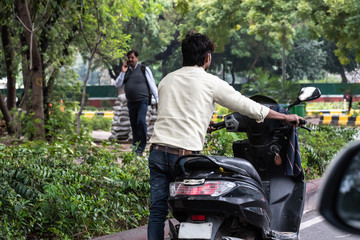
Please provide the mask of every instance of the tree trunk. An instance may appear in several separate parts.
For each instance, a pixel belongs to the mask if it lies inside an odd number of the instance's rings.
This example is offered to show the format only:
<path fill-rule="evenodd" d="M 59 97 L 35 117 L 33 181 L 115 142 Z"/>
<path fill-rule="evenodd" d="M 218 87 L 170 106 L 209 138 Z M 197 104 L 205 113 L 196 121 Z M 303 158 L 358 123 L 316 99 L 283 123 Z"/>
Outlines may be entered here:
<path fill-rule="evenodd" d="M 9 111 L 16 106 L 16 79 L 14 73 L 16 71 L 13 71 L 16 66 L 14 66 L 14 53 L 13 49 L 10 44 L 10 33 L 8 27 L 9 26 L 3 25 L 1 28 L 1 36 L 2 44 L 4 51 L 5 63 L 6 67 L 7 83 L 7 99 L 6 101 L 7 107 Z"/>
<path fill-rule="evenodd" d="M 10 110 L 15 107 L 16 101 L 16 90 L 15 83 L 16 85 L 16 80 L 13 69 L 15 68 L 14 64 L 14 54 L 13 50 L 10 45 L 10 34 L 6 25 L 1 26 L 1 36 L 2 44 L 4 51 L 7 79 L 7 101 L 6 99 L 7 108 L 3 100 L 2 96 L 0 92 L 0 109 L 4 116 L 4 119 L 6 123 L 9 136 L 15 133 L 13 128 L 14 124 L 13 119 L 10 114 Z"/>
<path fill-rule="evenodd" d="M 24 108 L 28 113 L 30 110 L 29 102 L 28 90 L 31 86 L 30 80 L 29 62 L 30 56 L 29 51 L 28 51 L 25 37 L 22 35 L 20 35 L 21 51 L 21 63 L 22 73 L 23 83 L 24 89 L 20 98 L 17 105 L 20 108 Z"/>
<path fill-rule="evenodd" d="M 222 71 L 222 78 L 225 82 L 226 72 L 226 63 L 225 62 L 221 65 L 223 66 Z"/>
<path fill-rule="evenodd" d="M 257 53 L 249 69 L 249 72 L 252 72 L 255 67 L 257 63 L 260 58 L 260 53 Z"/>
<path fill-rule="evenodd" d="M 230 70 L 232 78 L 232 80 L 231 85 L 234 86 L 235 84 L 235 69 L 234 71 L 236 62 L 233 62 Z"/>
<path fill-rule="evenodd" d="M 35 134 L 33 137 L 36 139 L 44 139 L 45 135 L 44 121 L 43 100 L 43 77 L 40 52 L 38 48 L 34 34 L 33 24 L 31 20 L 31 13 L 26 0 L 16 0 L 15 2 L 18 10 L 18 14 L 24 28 L 24 34 L 28 45 L 30 50 L 30 70 L 32 93 L 31 104 L 33 113 L 34 113 L 33 117 L 35 129 Z"/>
<path fill-rule="evenodd" d="M 88 66 L 86 75 L 84 81 L 83 86 L 82 97 L 81 102 L 80 109 L 77 114 L 77 127 L 76 127 L 78 135 L 80 132 L 80 118 L 82 114 L 83 109 L 85 104 L 86 90 L 86 86 L 90 73 L 93 56 L 93 53 L 91 53 L 89 58 L 88 61 Z"/>
<path fill-rule="evenodd" d="M 166 62 L 168 61 L 163 60 L 162 59 L 161 64 L 162 77 L 166 76 L 168 72 L 167 73 Z"/>
<path fill-rule="evenodd" d="M 164 77 L 168 74 L 167 69 L 166 63 L 167 64 L 169 58 L 177 48 L 180 44 L 178 38 L 180 35 L 180 31 L 176 30 L 173 36 L 173 39 L 163 52 L 160 53 L 155 56 L 155 60 L 161 60 L 162 62 L 162 77 Z"/>
<path fill-rule="evenodd" d="M 341 65 L 340 76 L 341 74 L 342 83 L 348 83 L 348 80 L 346 76 L 344 67 Z"/>
<path fill-rule="evenodd" d="M 286 59 L 285 52 L 285 48 L 286 47 L 282 46 L 282 77 L 284 84 L 286 81 Z"/>
<path fill-rule="evenodd" d="M 13 127 L 11 115 L 10 115 L 5 103 L 4 104 L 3 98 L 1 92 L 0 93 L 0 109 L 4 117 L 5 122 L 6 122 L 8 133 L 12 135 L 15 132 Z"/>
<path fill-rule="evenodd" d="M 119 59 L 118 63 L 116 64 L 111 64 L 109 68 L 108 69 L 109 76 L 114 80 L 116 80 L 116 79 L 121 72 L 122 71 L 122 67 L 123 63 L 122 59 Z"/>
<path fill-rule="evenodd" d="M 53 71 L 49 78 L 48 84 L 43 89 L 43 95 L 44 103 L 43 101 L 44 109 L 44 121 L 47 122 L 49 121 L 50 117 L 50 113 L 51 109 L 50 104 L 51 104 L 50 99 L 52 92 L 53 92 L 55 79 L 60 71 L 62 65 Z M 49 131 L 45 129 L 46 135 Z"/>

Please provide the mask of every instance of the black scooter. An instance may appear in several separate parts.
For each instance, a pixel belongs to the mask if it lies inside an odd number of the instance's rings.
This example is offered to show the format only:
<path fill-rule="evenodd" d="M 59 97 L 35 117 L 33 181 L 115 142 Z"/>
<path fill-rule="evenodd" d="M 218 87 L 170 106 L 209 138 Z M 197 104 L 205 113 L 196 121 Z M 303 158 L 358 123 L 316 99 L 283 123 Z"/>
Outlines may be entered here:
<path fill-rule="evenodd" d="M 254 120 L 238 113 L 233 113 L 225 117 L 223 122 L 212 126 L 216 129 L 225 128 L 229 132 L 246 132 L 248 138 L 244 140 L 233 142 L 233 149 L 234 157 L 195 155 L 186 155 L 179 158 L 175 166 L 176 181 L 170 184 L 170 195 L 168 202 L 170 210 L 179 223 L 175 225 L 169 220 L 170 234 L 171 240 L 182 239 L 237 240 L 278 239 L 299 239 L 299 228 L 303 211 L 305 195 L 305 184 L 298 151 L 296 129 L 278 120 L 267 119 L 262 123 L 258 123 Z M 299 93 L 297 100 L 285 110 L 273 99 L 259 95 L 252 97 L 252 99 L 277 111 L 287 113 L 290 108 L 302 102 L 319 98 L 321 94 L 318 88 L 311 87 L 303 87 Z M 302 126 L 307 122 L 302 121 Z"/>

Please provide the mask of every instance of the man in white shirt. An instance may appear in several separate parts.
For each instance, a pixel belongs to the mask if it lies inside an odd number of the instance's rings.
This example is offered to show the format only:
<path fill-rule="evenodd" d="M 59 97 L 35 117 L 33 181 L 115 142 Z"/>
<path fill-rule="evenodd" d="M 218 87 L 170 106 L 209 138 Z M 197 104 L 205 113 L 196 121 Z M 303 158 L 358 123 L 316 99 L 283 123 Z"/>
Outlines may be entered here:
<path fill-rule="evenodd" d="M 215 76 L 206 72 L 211 62 L 211 54 L 214 50 L 214 45 L 207 36 L 196 33 L 189 33 L 182 42 L 183 67 L 169 74 L 162 79 L 158 87 L 159 94 L 158 117 L 155 123 L 153 135 L 150 140 L 151 145 L 149 159 L 151 194 L 151 200 L 150 215 L 148 227 L 148 240 L 155 240 L 164 239 L 164 224 L 168 212 L 167 201 L 169 192 L 169 183 L 174 180 L 173 171 L 174 164 L 179 156 L 196 153 L 202 150 L 205 137 L 216 103 L 261 122 L 266 118 L 278 119 L 297 126 L 301 117 L 294 114 L 287 115 L 276 112 L 242 95 L 227 83 Z"/>

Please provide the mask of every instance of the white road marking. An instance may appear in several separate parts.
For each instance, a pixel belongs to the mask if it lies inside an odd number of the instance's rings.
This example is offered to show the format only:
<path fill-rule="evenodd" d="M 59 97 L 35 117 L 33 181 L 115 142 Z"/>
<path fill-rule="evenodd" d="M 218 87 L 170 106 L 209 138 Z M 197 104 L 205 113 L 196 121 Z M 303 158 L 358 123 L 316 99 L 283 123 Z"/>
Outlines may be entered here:
<path fill-rule="evenodd" d="M 352 236 L 349 234 L 345 235 L 339 236 L 335 236 L 335 238 L 346 238 Z"/>
<path fill-rule="evenodd" d="M 307 221 L 301 223 L 300 228 L 300 230 L 302 230 L 316 224 L 321 222 L 325 220 L 323 217 L 319 216 L 314 218 L 313 218 Z"/>

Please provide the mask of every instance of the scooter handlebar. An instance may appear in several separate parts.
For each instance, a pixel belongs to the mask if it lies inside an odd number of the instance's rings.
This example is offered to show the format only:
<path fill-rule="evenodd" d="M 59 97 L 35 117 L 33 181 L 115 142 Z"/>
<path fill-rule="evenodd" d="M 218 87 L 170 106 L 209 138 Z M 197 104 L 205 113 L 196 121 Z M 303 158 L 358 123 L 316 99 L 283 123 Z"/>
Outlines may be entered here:
<path fill-rule="evenodd" d="M 304 119 L 299 119 L 299 125 L 302 126 L 307 124 L 307 121 Z"/>
<path fill-rule="evenodd" d="M 221 121 L 223 122 L 215 123 L 210 123 L 208 131 L 209 132 L 211 133 L 212 132 L 226 127 L 225 122 L 226 121 Z"/>
<path fill-rule="evenodd" d="M 311 129 L 308 128 L 303 125 L 306 125 L 307 123 L 308 122 L 304 119 L 299 119 L 299 127 L 304 129 L 310 132 L 311 132 Z"/>

